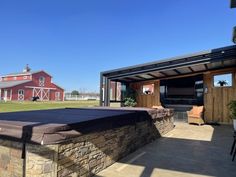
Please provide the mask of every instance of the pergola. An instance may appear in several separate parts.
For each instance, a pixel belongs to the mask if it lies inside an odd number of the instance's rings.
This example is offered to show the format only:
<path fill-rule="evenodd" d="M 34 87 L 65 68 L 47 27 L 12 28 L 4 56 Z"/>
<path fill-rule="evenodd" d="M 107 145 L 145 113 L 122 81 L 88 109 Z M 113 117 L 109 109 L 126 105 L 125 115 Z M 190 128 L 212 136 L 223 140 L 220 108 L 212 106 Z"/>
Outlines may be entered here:
<path fill-rule="evenodd" d="M 160 80 L 173 78 L 178 77 L 192 76 L 208 72 L 214 70 L 235 67 L 236 65 L 236 45 L 215 49 L 188 55 L 166 59 L 134 66 L 117 69 L 103 72 L 101 72 L 100 79 L 100 105 L 106 106 L 110 106 L 110 83 L 111 81 L 124 83 L 125 84 L 136 82 L 146 81 L 151 80 Z"/>

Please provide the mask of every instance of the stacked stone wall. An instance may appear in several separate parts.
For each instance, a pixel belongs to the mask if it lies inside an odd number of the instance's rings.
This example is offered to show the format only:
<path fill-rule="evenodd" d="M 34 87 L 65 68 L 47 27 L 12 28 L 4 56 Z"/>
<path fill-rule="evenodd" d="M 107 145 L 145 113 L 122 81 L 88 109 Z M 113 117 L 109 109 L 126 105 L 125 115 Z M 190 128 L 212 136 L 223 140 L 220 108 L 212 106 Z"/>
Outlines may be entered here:
<path fill-rule="evenodd" d="M 22 143 L 20 143 L 8 140 L 4 140 L 0 139 L 0 177 L 22 177 L 23 175 L 23 166 L 22 153 L 21 148 L 22 150 Z"/>
<path fill-rule="evenodd" d="M 152 119 L 139 122 L 135 122 L 132 124 L 86 134 L 77 137 L 60 144 L 43 146 L 41 145 L 26 144 L 26 158 L 22 160 L 22 143 L 8 140 L 0 140 L 0 177 L 23 177 L 24 172 L 26 177 L 75 177 L 79 176 L 84 177 L 89 177 L 99 172 L 130 153 L 160 137 L 174 128 L 173 119 L 173 114 L 170 112 L 160 113 L 152 115 Z"/>

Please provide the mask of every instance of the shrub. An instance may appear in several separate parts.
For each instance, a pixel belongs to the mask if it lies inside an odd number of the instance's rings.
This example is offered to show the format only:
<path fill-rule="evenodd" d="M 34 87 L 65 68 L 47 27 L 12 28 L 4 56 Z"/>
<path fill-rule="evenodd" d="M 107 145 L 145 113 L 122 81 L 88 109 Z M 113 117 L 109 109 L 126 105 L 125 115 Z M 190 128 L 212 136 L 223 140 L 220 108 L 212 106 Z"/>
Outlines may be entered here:
<path fill-rule="evenodd" d="M 127 107 L 135 107 L 137 104 L 134 98 L 128 97 L 127 96 L 124 100 L 124 106 Z"/>

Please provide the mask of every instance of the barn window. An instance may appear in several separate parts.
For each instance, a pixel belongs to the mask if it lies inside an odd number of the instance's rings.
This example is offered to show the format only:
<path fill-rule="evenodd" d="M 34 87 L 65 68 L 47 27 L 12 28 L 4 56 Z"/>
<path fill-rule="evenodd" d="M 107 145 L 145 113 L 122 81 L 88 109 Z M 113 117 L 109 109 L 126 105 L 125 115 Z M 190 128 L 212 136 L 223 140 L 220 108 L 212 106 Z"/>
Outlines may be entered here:
<path fill-rule="evenodd" d="M 55 100 L 58 101 L 60 100 L 60 92 L 55 92 Z"/>
<path fill-rule="evenodd" d="M 39 80 L 39 86 L 44 86 L 45 84 L 45 78 L 44 77 L 40 77 Z"/>
<path fill-rule="evenodd" d="M 232 85 L 232 73 L 227 73 L 229 74 L 225 74 L 215 75 L 214 78 L 214 87 L 231 87 Z"/>
<path fill-rule="evenodd" d="M 142 93 L 145 94 L 153 94 L 154 92 L 154 84 L 150 84 L 146 85 L 143 85 L 142 88 Z"/>

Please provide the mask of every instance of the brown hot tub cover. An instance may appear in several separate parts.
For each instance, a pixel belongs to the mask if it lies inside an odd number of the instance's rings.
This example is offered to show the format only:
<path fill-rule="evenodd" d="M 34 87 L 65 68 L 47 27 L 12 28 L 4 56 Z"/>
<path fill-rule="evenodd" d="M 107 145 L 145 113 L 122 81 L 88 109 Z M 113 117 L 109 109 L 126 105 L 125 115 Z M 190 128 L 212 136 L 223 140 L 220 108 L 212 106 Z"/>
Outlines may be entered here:
<path fill-rule="evenodd" d="M 78 109 L 69 109 L 71 108 L 63 109 L 46 110 L 34 111 L 18 112 L 10 113 L 0 113 L 0 138 L 15 139 L 13 140 L 31 143 L 44 144 L 53 144 L 62 142 L 74 137 L 91 132 L 96 131 L 100 131 L 117 127 L 129 124 L 134 124 L 137 122 L 146 120 L 151 119 L 157 115 L 156 109 L 134 108 L 105 108 L 100 107 L 96 108 L 92 108 L 88 109 L 84 108 Z"/>

